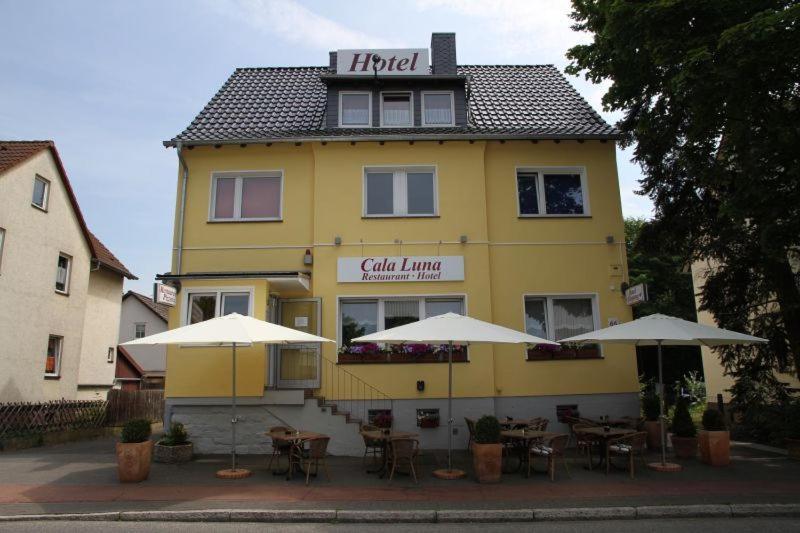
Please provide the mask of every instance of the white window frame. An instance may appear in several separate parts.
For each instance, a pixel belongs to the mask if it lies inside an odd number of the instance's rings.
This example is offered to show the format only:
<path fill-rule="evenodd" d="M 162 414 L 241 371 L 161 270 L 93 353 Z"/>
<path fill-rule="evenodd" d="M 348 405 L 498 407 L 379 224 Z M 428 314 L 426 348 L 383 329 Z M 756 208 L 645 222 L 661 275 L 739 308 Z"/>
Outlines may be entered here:
<path fill-rule="evenodd" d="M 59 335 L 49 334 L 47 342 L 47 347 L 49 347 L 49 343 L 51 338 L 55 338 L 59 339 L 58 346 L 58 353 L 57 353 L 54 371 L 50 373 L 45 370 L 44 375 L 46 377 L 60 377 L 60 370 L 63 354 L 64 341 L 64 337 Z M 45 355 L 47 359 L 47 350 Z M 46 363 L 45 366 L 46 369 Z"/>
<path fill-rule="evenodd" d="M 0 227 L 0 275 L 2 275 L 2 268 L 4 248 L 6 237 L 6 231 L 4 228 Z"/>
<path fill-rule="evenodd" d="M 362 217 L 367 218 L 422 218 L 439 216 L 438 205 L 438 169 L 436 165 L 380 166 L 371 165 L 362 167 Z M 431 172 L 433 176 L 433 212 L 428 214 L 408 214 L 407 177 L 408 172 Z M 387 214 L 368 214 L 367 176 L 368 172 L 383 173 L 391 172 L 393 176 L 393 213 Z"/>
<path fill-rule="evenodd" d="M 373 99 L 371 91 L 339 91 L 338 100 L 338 124 L 340 128 L 371 128 L 373 120 Z M 368 123 L 364 125 L 343 124 L 342 119 L 342 95 L 368 95 Z"/>
<path fill-rule="evenodd" d="M 379 94 L 379 109 L 380 113 L 379 120 L 380 127 L 393 128 L 401 128 L 414 127 L 414 95 L 412 91 L 402 90 L 396 91 L 381 91 Z M 384 95 L 408 95 L 409 99 L 410 113 L 410 120 L 408 124 L 384 124 L 384 117 L 383 113 L 384 109 Z"/>
<path fill-rule="evenodd" d="M 110 347 L 108 348 L 107 357 L 107 362 L 109 363 L 113 363 L 115 359 L 115 353 L 116 349 L 114 347 Z"/>
<path fill-rule="evenodd" d="M 66 275 L 65 286 L 63 290 L 59 290 L 55 285 L 58 281 L 58 262 L 57 260 L 56 277 L 54 283 L 54 289 L 56 293 L 68 296 L 70 293 L 71 279 L 71 275 L 73 260 L 72 256 L 63 252 L 59 252 L 58 258 L 64 257 L 67 261 L 67 270 Z"/>
<path fill-rule="evenodd" d="M 589 189 L 586 168 L 582 166 L 571 167 L 563 166 L 555 166 L 551 167 L 545 166 L 534 167 L 526 166 L 516 166 L 514 174 L 514 183 L 516 195 L 516 202 L 518 218 L 586 218 L 591 216 L 589 197 Z M 580 174 L 584 212 L 580 214 L 552 214 L 546 213 L 546 203 L 544 181 L 544 173 L 553 174 Z M 518 176 L 520 172 L 537 173 L 537 195 L 539 214 L 524 214 L 521 212 Z"/>
<path fill-rule="evenodd" d="M 553 323 L 554 319 L 553 300 L 591 299 L 594 331 L 600 329 L 600 321 L 599 298 L 598 293 L 525 293 L 522 297 L 522 311 L 523 327 L 522 331 L 527 331 L 525 303 L 529 299 L 545 299 L 545 305 L 547 336 L 548 340 L 556 341 Z M 600 356 L 603 357 L 602 345 L 598 344 Z"/>
<path fill-rule="evenodd" d="M 227 293 L 248 294 L 248 316 L 254 316 L 254 311 L 255 289 L 253 286 L 228 286 L 206 287 L 199 287 L 185 288 L 181 291 L 183 294 L 181 300 L 181 326 L 189 325 L 189 305 L 190 295 L 194 294 L 201 295 L 215 295 L 215 318 L 221 316 L 222 304 L 222 295 Z"/>
<path fill-rule="evenodd" d="M 462 311 L 466 317 L 468 314 L 467 297 L 466 293 L 455 293 L 451 294 L 413 294 L 405 295 L 401 294 L 383 295 L 355 295 L 337 296 L 336 314 L 336 333 L 337 347 L 342 347 L 341 325 L 341 303 L 351 301 L 356 302 L 377 301 L 377 331 L 383 331 L 385 318 L 385 302 L 393 300 L 419 300 L 419 313 L 420 319 L 426 318 L 425 311 L 425 299 L 431 299 L 454 300 L 459 298 L 462 302 Z"/>
<path fill-rule="evenodd" d="M 140 323 L 142 322 L 138 323 L 134 323 L 134 339 L 137 339 L 142 338 L 146 336 L 146 323 Z M 140 327 L 141 325 L 143 334 L 142 337 L 137 336 L 139 325 Z"/>
<path fill-rule="evenodd" d="M 46 212 L 48 211 L 49 201 L 49 196 L 51 188 L 51 182 L 47 179 L 37 174 L 36 173 L 34 180 L 34 188 L 31 195 L 31 205 L 36 208 Z M 33 200 L 33 192 L 35 192 L 35 185 L 36 181 L 40 181 L 44 183 L 45 187 L 43 198 L 43 205 L 36 204 Z"/>
<path fill-rule="evenodd" d="M 454 91 L 421 91 L 421 103 L 422 107 L 421 114 L 421 125 L 424 127 L 450 127 L 455 126 L 455 116 L 454 95 Z M 451 116 L 451 123 L 447 124 L 427 124 L 425 120 L 425 96 L 429 94 L 450 94 Z"/>
<path fill-rule="evenodd" d="M 283 221 L 284 195 L 284 173 L 282 169 L 272 170 L 224 171 L 212 172 L 210 183 L 209 207 L 208 222 L 248 222 Z M 263 217 L 241 218 L 241 212 L 243 180 L 249 178 L 279 178 L 280 184 L 279 212 L 277 217 Z M 233 218 L 219 218 L 215 217 L 217 182 L 218 179 L 235 179 L 234 204 Z"/>

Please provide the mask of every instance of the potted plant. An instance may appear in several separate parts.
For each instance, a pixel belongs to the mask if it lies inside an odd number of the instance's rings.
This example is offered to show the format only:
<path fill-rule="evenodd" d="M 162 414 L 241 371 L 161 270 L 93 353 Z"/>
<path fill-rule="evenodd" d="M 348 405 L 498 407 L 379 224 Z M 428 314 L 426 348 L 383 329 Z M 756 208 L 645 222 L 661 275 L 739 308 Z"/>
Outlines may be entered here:
<path fill-rule="evenodd" d="M 153 444 L 150 439 L 151 429 L 150 421 L 142 419 L 135 419 L 127 422 L 123 427 L 120 441 L 116 445 L 116 451 L 118 466 L 118 474 L 120 482 L 139 482 L 145 480 L 149 475 Z"/>
<path fill-rule="evenodd" d="M 170 426 L 169 431 L 154 445 L 154 461 L 161 463 L 184 463 L 188 462 L 192 459 L 193 451 L 193 445 L 188 439 L 188 435 L 183 425 L 178 422 L 173 422 Z"/>
<path fill-rule="evenodd" d="M 697 453 L 697 430 L 691 416 L 689 409 L 689 401 L 685 398 L 681 398 L 676 405 L 672 422 L 672 443 L 676 457 L 684 459 L 694 458 Z"/>
<path fill-rule="evenodd" d="M 500 441 L 501 426 L 495 416 L 482 416 L 475 425 L 474 443 L 472 447 L 474 468 L 479 483 L 495 483 L 501 481 L 502 445 Z"/>
<path fill-rule="evenodd" d="M 703 430 L 699 433 L 699 445 L 701 460 L 705 463 L 714 466 L 724 466 L 730 464 L 730 436 L 722 413 L 715 409 L 709 409 L 704 412 L 702 419 Z"/>
<path fill-rule="evenodd" d="M 642 409 L 645 420 L 644 425 L 644 429 L 647 433 L 647 444 L 648 448 L 653 450 L 661 448 L 661 427 L 659 419 L 660 415 L 660 399 L 654 391 L 646 392 L 642 397 Z"/>

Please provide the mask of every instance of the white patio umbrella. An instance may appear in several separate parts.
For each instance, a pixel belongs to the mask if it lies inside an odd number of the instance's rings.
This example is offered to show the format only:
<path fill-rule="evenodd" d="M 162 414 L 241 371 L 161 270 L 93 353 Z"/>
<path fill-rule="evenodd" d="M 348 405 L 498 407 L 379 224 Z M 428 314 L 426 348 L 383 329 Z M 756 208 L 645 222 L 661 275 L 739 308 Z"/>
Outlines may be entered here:
<path fill-rule="evenodd" d="M 452 417 L 452 353 L 454 344 L 497 343 L 537 345 L 541 344 L 558 345 L 558 343 L 466 316 L 451 312 L 353 339 L 356 342 L 365 342 L 398 344 L 411 343 L 448 344 L 448 467 L 442 477 L 450 478 L 464 476 L 463 471 L 452 469 L 452 426 L 454 421 Z"/>
<path fill-rule="evenodd" d="M 247 316 L 232 313 L 223 316 L 123 343 L 123 345 L 166 345 L 175 344 L 185 346 L 232 346 L 232 392 L 231 401 L 232 413 L 231 426 L 232 434 L 231 469 L 217 472 L 218 477 L 247 477 L 250 473 L 245 469 L 236 469 L 236 424 L 238 420 L 236 414 L 236 346 L 250 346 L 254 344 L 281 344 L 335 342 L 328 339 Z"/>
<path fill-rule="evenodd" d="M 638 346 L 658 346 L 658 356 L 661 442 L 661 465 L 666 467 L 666 436 L 664 424 L 664 393 L 662 359 L 662 345 L 692 346 L 691 345 L 712 347 L 726 345 L 763 343 L 768 340 L 749 335 L 697 323 L 661 314 L 653 314 L 633 321 L 560 340 L 561 343 L 607 343 L 630 344 Z"/>

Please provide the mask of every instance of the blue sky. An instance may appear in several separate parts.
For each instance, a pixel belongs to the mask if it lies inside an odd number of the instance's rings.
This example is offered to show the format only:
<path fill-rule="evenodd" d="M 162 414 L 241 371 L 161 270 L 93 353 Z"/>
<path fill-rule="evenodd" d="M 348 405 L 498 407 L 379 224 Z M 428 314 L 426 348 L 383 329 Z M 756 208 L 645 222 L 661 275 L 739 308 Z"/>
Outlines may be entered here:
<path fill-rule="evenodd" d="M 563 68 L 567 48 L 588 38 L 570 30 L 568 0 L 495 0 L 487 2 L 460 0 L 359 1 L 341 2 L 286 0 L 187 0 L 122 2 L 109 0 L 29 1 L 0 0 L 0 139 L 52 139 L 56 142 L 90 228 L 140 279 L 125 286 L 149 294 L 155 274 L 169 271 L 178 161 L 173 150 L 164 148 L 160 142 L 181 132 L 237 66 L 326 65 L 328 49 L 360 47 L 428 47 L 432 31 L 456 31 L 459 63 L 554 64 Z M 630 153 L 618 152 L 624 214 L 628 216 L 650 216 L 651 205 L 647 199 L 633 194 L 641 171 L 628 161 Z M 570 78 L 585 98 L 612 123 L 619 117 L 599 109 L 605 87 Z"/>

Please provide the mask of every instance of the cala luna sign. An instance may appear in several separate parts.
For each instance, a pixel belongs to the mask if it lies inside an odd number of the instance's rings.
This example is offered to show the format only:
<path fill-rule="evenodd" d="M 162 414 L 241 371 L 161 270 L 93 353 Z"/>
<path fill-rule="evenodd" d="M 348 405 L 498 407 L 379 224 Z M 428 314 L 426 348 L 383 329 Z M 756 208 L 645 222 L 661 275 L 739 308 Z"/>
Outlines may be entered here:
<path fill-rule="evenodd" d="M 337 270 L 337 282 L 415 282 L 438 281 L 459 281 L 464 280 L 464 265 L 463 256 L 368 256 L 364 257 L 344 257 L 338 259 Z"/>

